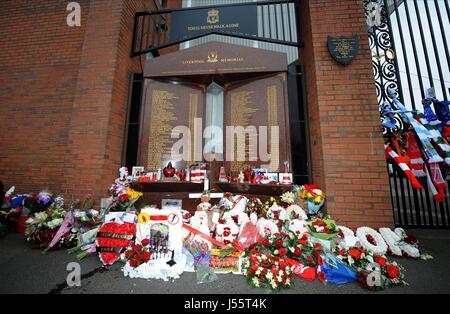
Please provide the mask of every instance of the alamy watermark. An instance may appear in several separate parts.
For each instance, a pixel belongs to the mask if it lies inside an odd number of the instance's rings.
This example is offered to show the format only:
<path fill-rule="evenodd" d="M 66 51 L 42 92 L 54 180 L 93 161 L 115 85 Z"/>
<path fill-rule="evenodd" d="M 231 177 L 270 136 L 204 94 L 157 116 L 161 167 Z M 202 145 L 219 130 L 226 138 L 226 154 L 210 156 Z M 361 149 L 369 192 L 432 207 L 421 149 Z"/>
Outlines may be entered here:
<path fill-rule="evenodd" d="M 208 162 L 215 161 L 235 161 L 242 162 L 247 161 L 254 162 L 258 161 L 264 163 L 269 162 L 274 159 L 278 160 L 279 149 L 280 141 L 279 126 L 226 126 L 225 131 L 225 141 L 223 128 L 216 126 L 208 126 L 203 131 L 202 118 L 194 118 L 193 130 L 186 126 L 177 126 L 171 130 L 171 139 L 178 139 L 173 145 L 171 149 L 171 158 L 173 162 L 184 160 L 204 160 Z"/>
<path fill-rule="evenodd" d="M 69 272 L 66 278 L 66 282 L 68 287 L 81 287 L 81 267 L 79 263 L 75 262 L 67 263 L 66 270 Z"/>
<path fill-rule="evenodd" d="M 66 20 L 69 27 L 80 27 L 81 25 L 81 7 L 79 3 L 77 2 L 69 2 L 67 6 L 66 10 L 71 12 L 67 15 L 67 16 Z"/>

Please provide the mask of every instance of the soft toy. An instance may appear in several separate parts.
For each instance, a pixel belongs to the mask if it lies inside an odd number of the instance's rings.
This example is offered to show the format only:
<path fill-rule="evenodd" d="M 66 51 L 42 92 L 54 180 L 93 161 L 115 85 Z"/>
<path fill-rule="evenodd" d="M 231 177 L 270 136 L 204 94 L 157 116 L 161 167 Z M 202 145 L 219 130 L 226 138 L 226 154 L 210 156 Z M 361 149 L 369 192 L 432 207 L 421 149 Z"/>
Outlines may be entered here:
<path fill-rule="evenodd" d="M 211 232 L 208 226 L 208 216 L 206 212 L 202 211 L 197 211 L 194 215 L 190 220 L 190 226 L 195 229 L 206 235 L 210 236 Z M 183 239 L 192 238 L 192 241 L 202 242 L 206 243 L 211 249 L 211 242 L 198 235 L 196 235 L 185 229 L 183 229 Z"/>

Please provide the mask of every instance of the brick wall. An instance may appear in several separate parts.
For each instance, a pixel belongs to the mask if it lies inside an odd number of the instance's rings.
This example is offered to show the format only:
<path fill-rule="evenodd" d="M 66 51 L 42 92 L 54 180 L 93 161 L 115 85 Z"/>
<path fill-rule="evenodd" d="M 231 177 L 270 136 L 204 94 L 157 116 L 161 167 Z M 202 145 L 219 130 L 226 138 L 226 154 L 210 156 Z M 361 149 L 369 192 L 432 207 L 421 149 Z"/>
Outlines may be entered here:
<path fill-rule="evenodd" d="M 134 12 L 154 9 L 153 0 L 81 0 L 82 16 L 81 27 L 68 27 L 66 23 L 68 1 L 52 0 L 6 0 L 0 4 L 0 104 L 0 176 L 6 186 L 16 185 L 18 192 L 36 192 L 46 187 L 55 192 L 63 192 L 67 198 L 80 197 L 87 193 L 97 197 L 107 195 L 107 187 L 117 175 L 121 161 L 128 96 L 129 76 L 131 72 L 141 72 L 139 58 L 129 58 Z M 179 5 L 179 0 L 168 1 L 169 6 Z"/>
<path fill-rule="evenodd" d="M 305 48 L 301 50 L 301 62 L 306 65 L 309 116 L 312 150 L 314 180 L 324 187 L 328 197 L 327 204 L 328 212 L 341 223 L 351 226 L 368 225 L 372 226 L 393 225 L 393 215 L 386 164 L 372 69 L 370 52 L 368 45 L 367 27 L 365 22 L 363 2 L 359 0 L 342 0 L 332 6 L 328 0 L 304 0 L 301 5 L 300 12 L 302 20 L 302 37 L 305 42 Z M 327 36 L 352 36 L 354 33 L 361 37 L 361 51 L 350 66 L 341 66 L 332 59 L 327 48 Z"/>
<path fill-rule="evenodd" d="M 0 177 L 7 186 L 14 184 L 21 192 L 38 190 L 47 187 L 54 191 L 60 191 L 62 187 L 70 120 L 77 82 L 78 71 L 85 32 L 85 26 L 89 16 L 89 1 L 83 0 L 79 2 L 82 8 L 82 27 L 71 28 L 66 25 L 66 1 L 46 1 L 7 0 L 0 3 Z"/>

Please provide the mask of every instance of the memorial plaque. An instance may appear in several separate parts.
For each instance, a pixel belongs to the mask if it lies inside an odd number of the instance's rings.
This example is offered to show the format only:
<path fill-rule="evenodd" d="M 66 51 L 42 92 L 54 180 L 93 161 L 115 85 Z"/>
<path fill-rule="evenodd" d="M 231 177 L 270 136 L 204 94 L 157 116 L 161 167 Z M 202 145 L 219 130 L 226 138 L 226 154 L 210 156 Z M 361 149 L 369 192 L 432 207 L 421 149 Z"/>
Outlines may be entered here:
<path fill-rule="evenodd" d="M 190 130 L 191 143 L 194 144 L 197 136 L 195 129 L 195 119 L 201 119 L 197 121 L 203 121 L 203 91 L 199 88 L 195 86 L 183 85 L 178 85 L 150 80 L 147 86 L 146 102 L 143 115 L 143 141 L 140 156 L 140 162 L 145 165 L 147 169 L 155 169 L 164 168 L 169 161 L 174 161 L 174 156 L 172 153 L 172 146 L 183 136 L 188 136 L 189 134 L 181 134 L 172 130 L 177 127 L 185 127 Z M 194 145 L 191 145 L 187 148 L 189 153 L 188 157 L 178 162 L 177 167 L 183 167 L 195 161 L 194 149 Z M 172 133 L 177 136 L 172 137 Z"/>
<path fill-rule="evenodd" d="M 234 139 L 233 147 L 226 147 L 227 164 L 226 168 L 233 172 L 238 172 L 247 167 L 255 168 L 266 165 L 270 172 L 277 172 L 281 171 L 284 161 L 290 161 L 290 151 L 289 122 L 286 103 L 285 78 L 284 73 L 243 83 L 226 86 L 225 126 L 241 127 L 244 132 L 235 132 L 241 136 L 245 135 L 245 149 L 240 152 L 244 155 L 244 160 L 239 159 L 238 148 L 242 148 L 237 134 Z M 257 131 L 256 139 L 249 134 L 253 130 Z M 278 127 L 278 132 L 272 133 L 272 126 Z M 234 160 L 230 161 L 231 154 Z"/>
<path fill-rule="evenodd" d="M 328 36 L 328 49 L 330 53 L 334 60 L 343 65 L 347 65 L 351 63 L 356 57 L 359 51 L 360 47 L 359 40 L 359 36 L 347 37 L 334 37 Z"/>

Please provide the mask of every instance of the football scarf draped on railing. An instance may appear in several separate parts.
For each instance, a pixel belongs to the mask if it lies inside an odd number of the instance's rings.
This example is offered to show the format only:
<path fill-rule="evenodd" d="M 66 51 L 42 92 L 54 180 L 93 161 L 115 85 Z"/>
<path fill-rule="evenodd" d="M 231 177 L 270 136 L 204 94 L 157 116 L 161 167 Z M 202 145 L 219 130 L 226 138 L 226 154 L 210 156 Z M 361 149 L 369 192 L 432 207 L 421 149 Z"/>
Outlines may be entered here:
<path fill-rule="evenodd" d="M 392 158 L 405 174 L 412 185 L 414 189 L 422 189 L 423 187 L 419 181 L 417 179 L 411 170 L 406 163 L 405 164 L 404 158 L 400 157 L 390 146 L 386 145 L 385 146 L 386 152 L 389 158 Z"/>

